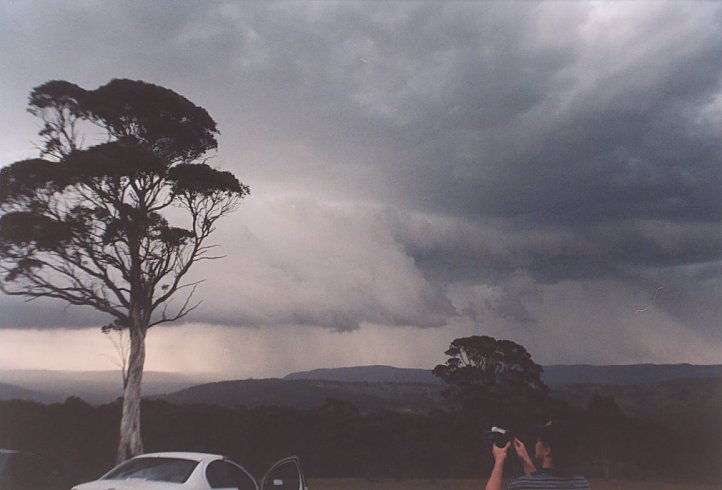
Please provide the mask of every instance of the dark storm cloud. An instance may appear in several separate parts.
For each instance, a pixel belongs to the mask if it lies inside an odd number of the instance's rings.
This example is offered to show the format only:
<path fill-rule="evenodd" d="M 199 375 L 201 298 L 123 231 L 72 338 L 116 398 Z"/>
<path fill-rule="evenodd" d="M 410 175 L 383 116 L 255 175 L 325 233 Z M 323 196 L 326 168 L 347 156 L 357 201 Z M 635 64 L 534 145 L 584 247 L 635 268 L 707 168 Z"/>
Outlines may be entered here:
<path fill-rule="evenodd" d="M 575 287 L 593 289 L 594 311 L 633 311 L 663 284 L 658 307 L 675 326 L 714 333 L 722 247 L 722 140 L 722 7 L 714 3 L 456 2 L 432 3 L 165 2 L 112 4 L 89 2 L 67 5 L 3 3 L 3 63 L 2 104 L 20 115 L 30 88 L 50 78 L 65 78 L 91 89 L 116 76 L 138 78 L 173 88 L 209 110 L 221 127 L 220 151 L 214 161 L 252 186 L 251 206 L 232 218 L 221 236 L 228 262 L 214 271 L 206 287 L 233 286 L 203 295 L 207 305 L 198 321 L 226 324 L 266 325 L 304 323 L 346 331 L 368 323 L 429 326 L 467 318 L 481 322 L 501 319 L 525 333 L 533 325 L 546 332 L 558 318 L 584 316 L 569 299 L 554 312 L 552 298 L 571 297 Z M 9 155 L 21 154 L 35 129 L 27 120 L 2 126 Z M 618 313 L 620 322 L 648 321 Z"/>
<path fill-rule="evenodd" d="M 250 115 L 258 132 L 285 142 L 300 141 L 337 171 L 356 177 L 357 166 L 363 167 L 362 184 L 334 181 L 336 192 L 370 195 L 399 205 L 472 219 L 488 216 L 567 224 L 638 218 L 650 219 L 717 220 L 720 216 L 719 138 L 703 114 L 720 90 L 719 8 L 682 6 L 640 7 L 607 22 L 593 17 L 599 12 L 585 4 L 559 11 L 553 4 L 503 6 L 498 4 L 324 6 L 310 9 L 283 4 L 267 10 L 225 8 L 226 24 L 236 23 L 210 37 L 218 47 L 228 46 L 233 36 L 241 41 L 230 66 L 219 70 L 242 73 L 242 83 L 230 99 L 241 103 L 240 118 Z M 308 168 L 300 167 L 297 174 L 307 175 Z M 679 14 L 689 19 L 680 27 Z"/>
<path fill-rule="evenodd" d="M 597 10 L 581 4 L 561 11 L 553 5 L 389 5 L 305 10 L 284 5 L 276 10 L 237 14 L 236 22 L 253 30 L 254 41 L 238 56 L 252 68 L 245 70 L 247 98 L 263 101 L 249 110 L 266 113 L 264 132 L 287 142 L 300 139 L 324 165 L 313 175 L 321 180 L 341 174 L 330 192 L 380 199 L 397 206 L 475 220 L 487 216 L 503 218 L 531 228 L 544 224 L 569 229 L 607 222 L 718 222 L 722 207 L 718 124 L 704 115 L 720 92 L 719 8 L 671 5 L 638 7 L 609 20 L 596 19 Z M 283 170 L 289 180 L 309 175 L 307 166 Z"/>

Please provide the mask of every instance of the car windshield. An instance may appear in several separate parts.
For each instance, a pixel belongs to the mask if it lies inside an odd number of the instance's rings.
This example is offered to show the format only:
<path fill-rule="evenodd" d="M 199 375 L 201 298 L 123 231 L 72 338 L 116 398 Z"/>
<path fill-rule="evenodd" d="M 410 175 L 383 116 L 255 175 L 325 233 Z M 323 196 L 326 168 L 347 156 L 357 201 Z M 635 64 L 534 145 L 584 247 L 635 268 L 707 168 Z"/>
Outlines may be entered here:
<path fill-rule="evenodd" d="M 104 480 L 115 480 L 138 479 L 154 481 L 177 483 L 184 483 L 189 477 L 199 462 L 190 460 L 177 458 L 154 457 L 152 458 L 137 458 L 129 460 L 114 469 L 102 478 Z"/>

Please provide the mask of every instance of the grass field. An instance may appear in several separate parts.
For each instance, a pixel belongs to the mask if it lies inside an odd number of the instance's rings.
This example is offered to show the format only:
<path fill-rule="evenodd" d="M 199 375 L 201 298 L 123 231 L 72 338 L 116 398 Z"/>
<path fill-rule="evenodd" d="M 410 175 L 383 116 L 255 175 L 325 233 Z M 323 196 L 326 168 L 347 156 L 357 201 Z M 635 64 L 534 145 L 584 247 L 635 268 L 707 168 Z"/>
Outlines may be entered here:
<path fill-rule="evenodd" d="M 309 490 L 483 490 L 486 480 L 399 480 L 335 479 L 311 479 L 308 483 Z M 719 490 L 718 485 L 691 484 L 680 482 L 647 481 L 609 480 L 590 480 L 592 490 Z"/>

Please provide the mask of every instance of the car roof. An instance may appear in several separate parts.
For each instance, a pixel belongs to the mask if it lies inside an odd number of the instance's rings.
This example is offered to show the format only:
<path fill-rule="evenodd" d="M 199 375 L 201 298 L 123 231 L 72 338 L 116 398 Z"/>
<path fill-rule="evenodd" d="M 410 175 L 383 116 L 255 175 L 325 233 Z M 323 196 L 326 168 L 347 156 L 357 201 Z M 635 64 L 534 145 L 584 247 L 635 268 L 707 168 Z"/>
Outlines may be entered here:
<path fill-rule="evenodd" d="M 148 453 L 136 456 L 134 459 L 139 458 L 159 458 L 163 457 L 168 458 L 173 458 L 186 459 L 200 462 L 203 461 L 207 461 L 219 459 L 224 459 L 224 456 L 216 454 L 195 452 L 190 452 L 173 451 L 169 452 L 160 452 Z"/>

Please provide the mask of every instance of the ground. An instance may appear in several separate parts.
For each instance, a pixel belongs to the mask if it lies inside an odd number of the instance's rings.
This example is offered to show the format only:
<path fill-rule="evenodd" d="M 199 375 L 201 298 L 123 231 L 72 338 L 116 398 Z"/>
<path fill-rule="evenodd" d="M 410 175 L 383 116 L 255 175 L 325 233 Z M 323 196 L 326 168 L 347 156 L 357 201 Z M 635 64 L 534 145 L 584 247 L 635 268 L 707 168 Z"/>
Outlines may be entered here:
<path fill-rule="evenodd" d="M 360 479 L 311 479 L 308 483 L 309 490 L 483 490 L 486 480 L 400 480 L 380 479 L 376 480 Z M 681 482 L 639 481 L 617 480 L 591 480 L 590 485 L 593 490 L 719 490 L 718 485 L 690 484 Z"/>

